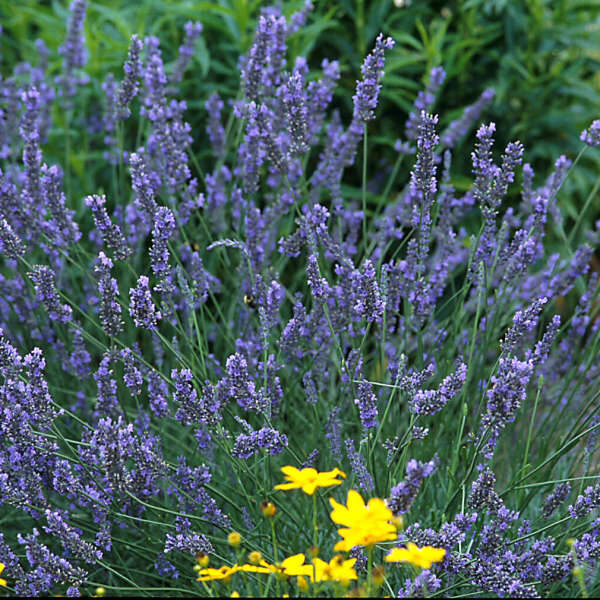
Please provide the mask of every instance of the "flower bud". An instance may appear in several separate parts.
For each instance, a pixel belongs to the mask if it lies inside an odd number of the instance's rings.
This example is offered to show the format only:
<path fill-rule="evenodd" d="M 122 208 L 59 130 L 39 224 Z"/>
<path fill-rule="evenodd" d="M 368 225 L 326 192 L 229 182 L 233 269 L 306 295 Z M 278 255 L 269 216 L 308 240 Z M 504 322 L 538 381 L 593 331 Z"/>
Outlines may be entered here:
<path fill-rule="evenodd" d="M 263 502 L 261 505 L 261 509 L 264 517 L 266 518 L 270 518 L 274 517 L 277 511 L 277 510 L 275 506 L 272 502 Z"/>

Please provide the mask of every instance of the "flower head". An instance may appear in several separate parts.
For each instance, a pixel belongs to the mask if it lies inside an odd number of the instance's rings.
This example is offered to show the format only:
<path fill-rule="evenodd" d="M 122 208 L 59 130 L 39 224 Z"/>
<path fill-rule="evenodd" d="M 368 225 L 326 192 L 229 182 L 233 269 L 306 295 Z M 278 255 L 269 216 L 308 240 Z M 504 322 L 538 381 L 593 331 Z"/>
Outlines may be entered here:
<path fill-rule="evenodd" d="M 275 489 L 287 490 L 292 489 L 302 489 L 307 495 L 313 495 L 317 488 L 338 485 L 342 483 L 337 477 L 341 477 L 345 478 L 347 475 L 337 468 L 335 468 L 331 471 L 319 473 L 313 468 L 305 468 L 300 470 L 292 466 L 285 466 L 281 468 L 288 483 L 279 484 L 275 486 Z"/>
<path fill-rule="evenodd" d="M 385 557 L 385 562 L 409 562 L 412 564 L 425 569 L 429 569 L 434 562 L 439 562 L 443 560 L 447 551 L 442 548 L 436 548 L 429 546 L 420 548 L 411 542 L 408 541 L 407 548 L 393 548 L 391 552 Z"/>
<path fill-rule="evenodd" d="M 316 573 L 316 581 L 338 581 L 343 583 L 358 579 L 354 566 L 357 559 L 353 558 L 346 560 L 340 555 L 333 557 L 328 563 L 318 558 L 314 558 L 313 561 Z M 310 578 L 313 579 L 313 574 L 311 573 Z"/>
<path fill-rule="evenodd" d="M 1 578 L 0 579 L 0 586 L 5 586 L 7 585 L 7 581 L 5 579 Z M 0 563 L 0 573 L 2 573 L 5 567 L 6 566 L 2 563 Z"/>
<path fill-rule="evenodd" d="M 397 537 L 393 514 L 382 499 L 372 497 L 366 505 L 360 494 L 354 490 L 349 490 L 347 498 L 347 506 L 340 504 L 331 497 L 330 501 L 333 508 L 330 516 L 333 521 L 345 527 L 337 531 L 343 539 L 334 546 L 334 551 L 349 551 L 355 546 L 371 546 L 379 542 L 393 540 Z"/>
<path fill-rule="evenodd" d="M 305 555 L 301 553 L 289 557 L 285 559 L 280 563 L 273 565 L 261 560 L 258 565 L 254 565 L 246 564 L 239 567 L 239 570 L 246 572 L 273 574 L 292 576 L 307 576 L 311 577 L 314 570 L 312 565 L 305 563 Z"/>
<path fill-rule="evenodd" d="M 217 569 L 213 568 L 206 568 L 199 571 L 199 575 L 197 581 L 206 581 L 221 580 L 228 579 L 232 575 L 242 569 L 236 564 L 231 567 L 223 566 Z"/>

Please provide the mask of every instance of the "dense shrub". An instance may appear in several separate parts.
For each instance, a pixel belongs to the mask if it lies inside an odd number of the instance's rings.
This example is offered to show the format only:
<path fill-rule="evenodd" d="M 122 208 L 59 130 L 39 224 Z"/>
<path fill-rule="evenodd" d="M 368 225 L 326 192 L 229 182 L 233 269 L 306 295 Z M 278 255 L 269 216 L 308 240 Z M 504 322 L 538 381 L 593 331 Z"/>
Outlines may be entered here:
<path fill-rule="evenodd" d="M 0 278 L 0 500 L 3 518 L 0 553 L 8 590 L 24 595 L 111 593 L 115 595 L 340 594 L 349 582 L 357 594 L 537 596 L 597 593 L 600 540 L 598 465 L 598 277 L 589 270 L 598 235 L 582 221 L 565 222 L 557 197 L 589 147 L 600 145 L 600 122 L 587 123 L 575 156 L 556 155 L 553 169 L 536 177 L 522 142 L 495 143 L 497 125 L 485 118 L 495 91 L 486 88 L 442 128 L 432 106 L 448 74 L 434 64 L 401 129 L 393 132 L 395 161 L 388 165 L 370 133 L 386 81 L 383 68 L 399 54 L 392 38 L 379 34 L 355 78 L 351 112 L 337 110 L 334 96 L 342 71 L 335 57 L 318 62 L 290 51 L 312 27 L 310 2 L 291 15 L 271 7 L 261 9 L 250 48 L 238 61 L 242 80 L 208 84 L 203 106 L 181 99 L 199 65 L 193 61 L 208 24 L 186 22 L 179 52 L 167 61 L 158 37 L 133 34 L 123 70 L 110 72 L 100 81 L 86 70 L 90 61 L 102 61 L 85 44 L 86 1 L 73 0 L 64 41 L 55 55 L 38 42 L 38 62 L 17 64 L 1 81 Z M 476 130 L 473 153 L 462 150 L 465 136 Z"/>

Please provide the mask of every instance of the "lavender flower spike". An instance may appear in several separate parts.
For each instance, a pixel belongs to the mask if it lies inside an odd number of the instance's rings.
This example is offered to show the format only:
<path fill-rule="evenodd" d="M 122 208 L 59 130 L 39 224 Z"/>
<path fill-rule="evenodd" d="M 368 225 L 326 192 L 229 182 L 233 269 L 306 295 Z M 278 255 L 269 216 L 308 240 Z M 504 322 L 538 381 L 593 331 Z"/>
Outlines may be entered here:
<path fill-rule="evenodd" d="M 406 467 L 406 475 L 405 480 L 401 482 L 390 490 L 390 497 L 386 502 L 389 508 L 396 514 L 402 514 L 408 512 L 416 497 L 423 480 L 434 472 L 439 464 L 439 460 L 437 454 L 433 459 L 425 463 L 413 459 L 409 461 Z"/>
<path fill-rule="evenodd" d="M 143 48 L 143 43 L 136 34 L 132 35 L 127 60 L 124 65 L 124 71 L 125 75 L 117 92 L 117 105 L 118 109 L 117 116 L 118 120 L 124 120 L 128 118 L 130 114 L 129 105 L 138 92 L 139 88 L 139 81 L 141 68 L 140 55 Z"/>
<path fill-rule="evenodd" d="M 65 42 L 59 49 L 59 53 L 65 58 L 63 63 L 64 73 L 57 78 L 57 82 L 62 86 L 62 94 L 64 98 L 72 98 L 76 93 L 76 86 L 87 81 L 86 77 L 77 79 L 74 74 L 74 70 L 83 67 L 86 62 L 86 57 L 84 45 L 85 42 L 83 32 L 84 23 L 87 7 L 87 0 L 73 0 L 70 6 L 70 14 Z"/>
<path fill-rule="evenodd" d="M 156 211 L 153 232 L 152 231 L 153 243 L 150 250 L 150 254 L 152 269 L 156 276 L 161 279 L 167 275 L 169 255 L 167 244 L 176 227 L 175 218 L 173 212 L 169 209 L 165 207 L 161 207 Z"/>
<path fill-rule="evenodd" d="M 34 285 L 38 299 L 43 303 L 51 319 L 64 323 L 71 321 L 72 317 L 72 310 L 70 306 L 61 304 L 59 296 L 54 283 L 54 275 L 49 267 L 41 265 L 33 265 L 33 271 L 29 273 Z"/>
<path fill-rule="evenodd" d="M 98 288 L 100 292 L 100 317 L 102 325 L 107 335 L 112 336 L 117 336 L 121 331 L 123 327 L 123 322 L 121 319 L 121 307 L 117 300 L 119 292 L 116 280 L 110 276 L 110 271 L 113 266 L 113 262 L 101 251 L 98 258 L 98 263 L 95 268 L 95 272 L 98 276 Z"/>
<path fill-rule="evenodd" d="M 600 120 L 594 120 L 588 129 L 584 130 L 581 134 L 580 138 L 583 142 L 592 147 L 600 145 Z"/>
<path fill-rule="evenodd" d="M 155 213 L 158 208 L 154 196 L 154 190 L 147 172 L 143 156 L 136 153 L 132 153 L 129 159 L 129 163 L 131 168 L 132 185 L 135 195 L 136 205 L 150 217 L 153 218 Z"/>
<path fill-rule="evenodd" d="M 150 330 L 156 330 L 158 322 L 161 318 L 161 313 L 156 308 L 153 302 L 149 288 L 149 282 L 148 277 L 141 275 L 138 280 L 137 288 L 130 288 L 130 303 L 129 312 L 134 321 L 135 325 Z"/>
<path fill-rule="evenodd" d="M 91 208 L 96 227 L 103 239 L 105 245 L 113 250 L 115 258 L 119 260 L 126 260 L 132 251 L 127 245 L 125 238 L 118 225 L 112 223 L 109 217 L 105 207 L 106 200 L 105 196 L 93 195 L 85 198 L 86 205 Z"/>
<path fill-rule="evenodd" d="M 295 71 L 289 78 L 283 88 L 283 101 L 288 121 L 288 126 L 290 138 L 290 144 L 289 149 L 292 154 L 302 154 L 308 150 L 307 137 L 307 102 L 304 78 L 301 72 Z"/>
<path fill-rule="evenodd" d="M 377 105 L 379 92 L 381 88 L 379 82 L 384 73 L 383 69 L 385 62 L 384 54 L 386 50 L 392 49 L 394 45 L 394 41 L 390 37 L 384 38 L 381 32 L 376 40 L 376 44 L 374 49 L 366 58 L 361 68 L 363 79 L 357 83 L 356 93 L 353 97 L 354 105 L 354 113 L 353 117 L 358 121 L 366 122 L 375 118 L 374 111 Z"/>
<path fill-rule="evenodd" d="M 0 253 L 11 259 L 17 259 L 25 255 L 25 248 L 20 238 L 12 229 L 6 219 L 0 217 Z"/>
<path fill-rule="evenodd" d="M 194 54 L 194 46 L 196 41 L 199 37 L 203 29 L 201 22 L 192 22 L 190 21 L 185 24 L 185 38 L 184 42 L 179 48 L 179 55 L 172 74 L 169 80 L 173 83 L 177 83 L 181 81 L 183 77 L 183 74 L 188 66 Z"/>

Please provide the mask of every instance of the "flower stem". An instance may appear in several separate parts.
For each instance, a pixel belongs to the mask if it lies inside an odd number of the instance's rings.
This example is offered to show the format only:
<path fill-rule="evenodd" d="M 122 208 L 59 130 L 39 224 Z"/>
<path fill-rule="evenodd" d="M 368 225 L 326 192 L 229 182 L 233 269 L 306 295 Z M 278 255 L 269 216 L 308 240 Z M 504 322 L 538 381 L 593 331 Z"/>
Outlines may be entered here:
<path fill-rule="evenodd" d="M 316 494 L 312 494 L 313 504 L 313 545 L 315 549 L 318 548 L 318 536 L 317 513 L 317 507 Z"/>
<path fill-rule="evenodd" d="M 373 546 L 369 545 L 371 546 L 367 546 L 368 563 L 367 582 L 367 597 L 370 597 L 372 594 L 372 575 L 373 559 Z"/>

